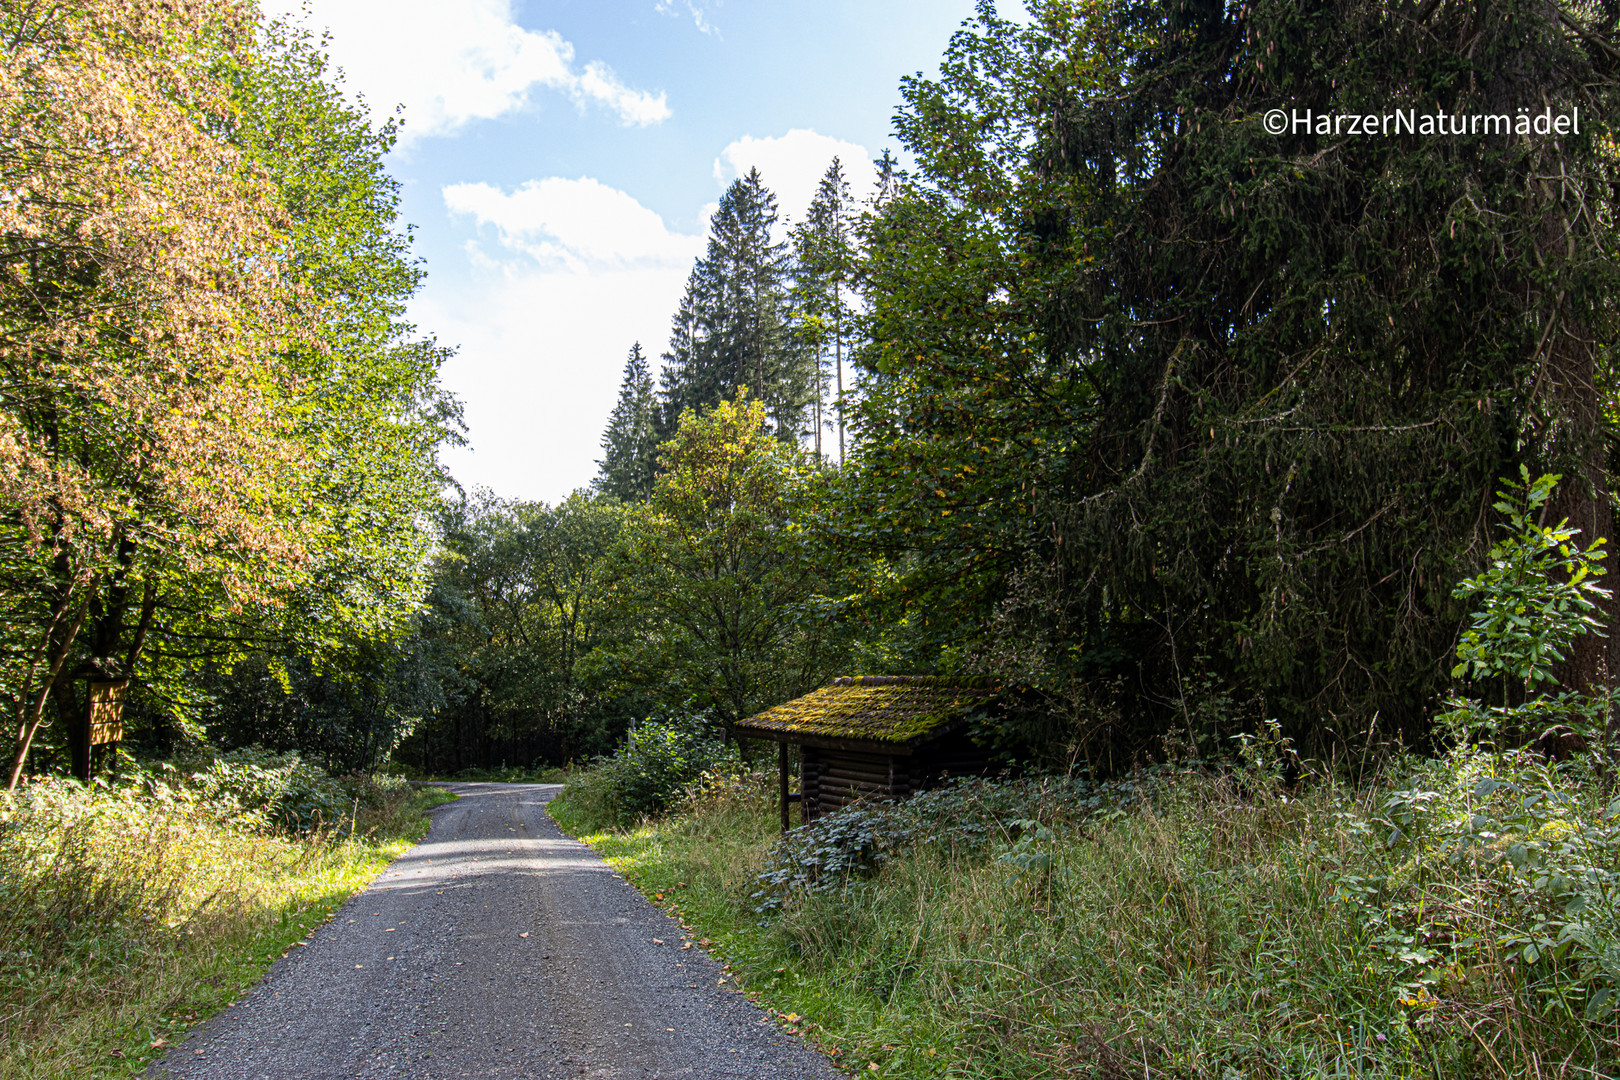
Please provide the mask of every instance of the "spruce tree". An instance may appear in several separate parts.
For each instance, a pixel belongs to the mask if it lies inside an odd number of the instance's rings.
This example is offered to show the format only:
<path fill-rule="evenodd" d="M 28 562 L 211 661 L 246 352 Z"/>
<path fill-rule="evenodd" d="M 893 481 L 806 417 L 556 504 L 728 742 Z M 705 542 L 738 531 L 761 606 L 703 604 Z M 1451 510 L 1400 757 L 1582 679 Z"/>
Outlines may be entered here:
<path fill-rule="evenodd" d="M 1096 8 L 1030 0 L 1031 22 L 1001 20 L 990 5 L 953 42 L 938 81 L 910 79 L 895 127 L 918 165 L 862 235 L 872 344 L 863 348 L 861 504 L 886 508 L 885 555 L 916 569 L 894 590 L 951 646 L 977 618 L 984 668 L 1046 687 L 1082 716 L 1105 680 L 1169 689 L 1130 694 L 1119 724 L 1083 751 L 1095 761 L 1138 752 L 1175 723 L 1215 740 L 1218 717 L 1277 718 L 1302 747 L 1329 753 L 1363 733 L 1421 743 L 1433 703 L 1447 692 L 1456 637 L 1466 615 L 1450 583 L 1483 567 L 1493 540 L 1493 491 L 1520 468 L 1565 475 L 1547 524 L 1568 518 L 1585 542 L 1614 535 L 1620 272 L 1611 128 L 1591 119 L 1620 112 L 1620 44 L 1603 9 L 1511 0 L 1393 5 L 1372 0 L 1133 1 Z M 1613 633 L 1574 643 L 1561 682 L 1601 686 L 1620 666 Z M 1320 118 L 1399 111 L 1415 129 L 1336 139 Z M 1524 130 L 1561 115 L 1568 132 Z"/>
<path fill-rule="evenodd" d="M 814 446 L 818 461 L 822 460 L 821 436 L 824 428 L 823 405 L 829 372 L 833 378 L 835 424 L 838 435 L 838 461 L 844 462 L 846 443 L 843 403 L 843 366 L 851 321 L 846 303 L 855 261 L 851 224 L 854 202 L 840 160 L 835 157 L 823 176 L 803 222 L 791 232 L 795 258 L 794 313 L 797 333 L 808 354 L 813 386 Z"/>
<path fill-rule="evenodd" d="M 765 403 L 771 425 L 782 438 L 799 436 L 812 394 L 813 377 L 803 351 L 789 332 L 787 282 L 789 267 L 786 243 L 771 239 L 778 218 L 775 197 L 764 185 L 757 170 L 753 169 L 729 187 L 711 220 L 707 250 L 694 267 L 673 324 L 670 349 L 664 354 L 662 423 L 665 433 L 673 430 L 683 409 L 702 411 L 732 397 L 739 386 Z"/>
<path fill-rule="evenodd" d="M 651 493 L 656 472 L 656 455 L 659 442 L 657 402 L 649 366 L 640 344 L 636 341 L 627 357 L 618 401 L 612 411 L 601 443 L 605 457 L 598 462 L 600 472 L 592 486 L 625 502 L 641 502 Z"/>

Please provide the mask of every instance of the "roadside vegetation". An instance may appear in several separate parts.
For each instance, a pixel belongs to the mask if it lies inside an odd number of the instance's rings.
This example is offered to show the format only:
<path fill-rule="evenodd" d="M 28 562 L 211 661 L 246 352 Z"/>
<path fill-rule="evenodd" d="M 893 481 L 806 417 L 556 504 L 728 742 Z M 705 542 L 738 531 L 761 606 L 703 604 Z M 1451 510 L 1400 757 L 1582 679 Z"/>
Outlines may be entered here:
<path fill-rule="evenodd" d="M 744 990 L 848 1066 L 877 1075 L 932 1077 L 1608 1076 L 1620 1054 L 1620 1030 L 1610 1005 L 1620 931 L 1612 890 L 1620 856 L 1615 826 L 1581 779 L 1526 757 L 1463 752 L 1436 762 L 1393 759 L 1378 777 L 1354 786 L 1316 772 L 1289 788 L 1265 757 L 1227 770 L 1163 768 L 1107 785 L 1060 778 L 974 782 L 893 807 L 847 810 L 779 839 L 770 784 L 743 780 L 700 788 L 678 812 L 625 830 L 592 826 L 563 801 L 553 812 L 725 961 Z"/>
<path fill-rule="evenodd" d="M 440 788 L 414 788 L 402 780 L 359 776 L 336 779 L 294 756 L 248 751 L 143 770 L 128 760 L 116 780 L 36 780 L 0 809 L 0 1076 L 36 1078 L 134 1074 L 198 1022 L 227 1006 L 426 831 L 425 809 L 454 798 Z"/>
<path fill-rule="evenodd" d="M 1475 610 L 1457 651 L 1460 671 L 1517 684 L 1512 707 L 1457 697 L 1437 720 L 1452 748 L 1434 757 L 1384 747 L 1372 761 L 1303 761 L 1274 721 L 1236 739 L 1219 760 L 1139 768 L 1108 782 L 1032 770 L 1024 778 L 968 781 L 891 806 L 852 806 L 779 837 L 771 782 L 730 757 L 694 777 L 669 734 L 639 739 L 568 785 L 552 812 L 728 961 L 741 985 L 845 1062 L 877 1074 L 913 1077 L 1167 1076 L 1199 1078 L 1321 1076 L 1610 1076 L 1620 1048 L 1620 804 L 1605 753 L 1552 755 L 1523 741 L 1550 721 L 1608 716 L 1608 699 L 1564 692 L 1552 678 L 1553 661 L 1593 628 L 1591 613 L 1607 593 L 1596 584 L 1597 545 L 1582 550 L 1568 526 L 1541 523 L 1557 478 L 1523 479 L 1503 490 L 1496 508 L 1508 522 L 1487 571 L 1456 588 Z"/>

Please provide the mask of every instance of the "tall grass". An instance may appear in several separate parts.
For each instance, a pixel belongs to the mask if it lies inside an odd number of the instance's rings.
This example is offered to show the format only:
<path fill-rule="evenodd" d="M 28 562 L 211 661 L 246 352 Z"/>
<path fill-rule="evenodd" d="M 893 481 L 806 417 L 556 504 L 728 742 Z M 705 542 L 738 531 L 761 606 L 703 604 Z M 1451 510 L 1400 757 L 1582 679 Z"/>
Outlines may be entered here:
<path fill-rule="evenodd" d="M 1620 1033 L 1611 1012 L 1581 1010 L 1596 978 L 1592 965 L 1569 950 L 1528 961 L 1507 929 L 1532 917 L 1504 893 L 1498 863 L 1438 860 L 1416 874 L 1407 848 L 1389 846 L 1384 789 L 1351 790 L 1324 780 L 1295 795 L 1246 782 L 1245 776 L 1186 773 L 1156 785 L 1128 811 L 1103 812 L 1063 784 L 1023 784 L 1015 820 L 996 784 L 966 788 L 941 801 L 868 876 L 855 874 L 776 897 L 780 911 L 762 914 L 761 873 L 782 866 L 768 789 L 746 798 L 696 799 L 679 815 L 588 838 L 642 888 L 675 907 L 698 937 L 711 939 L 752 991 L 781 1015 L 805 1017 L 818 1041 L 868 1074 L 920 1077 L 1453 1077 L 1610 1075 L 1620 1055 Z M 986 832 L 951 827 L 976 815 L 999 824 Z M 557 817 L 575 826 L 564 798 Z"/>
<path fill-rule="evenodd" d="M 109 788 L 45 780 L 0 810 L 0 1077 L 65 1077 L 126 1074 L 138 1070 L 192 1023 L 227 1005 L 278 956 L 322 921 L 421 833 L 424 807 L 442 799 L 442 793 L 396 790 L 334 829 L 300 836 L 223 820 L 209 805 L 162 786 Z"/>

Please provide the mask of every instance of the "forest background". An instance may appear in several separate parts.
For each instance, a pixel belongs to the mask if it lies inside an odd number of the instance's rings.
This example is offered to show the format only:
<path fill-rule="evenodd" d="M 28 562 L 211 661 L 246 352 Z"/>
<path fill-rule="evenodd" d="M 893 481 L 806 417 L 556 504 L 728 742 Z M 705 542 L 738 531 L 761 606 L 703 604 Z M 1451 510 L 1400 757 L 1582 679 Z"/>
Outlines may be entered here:
<path fill-rule="evenodd" d="M 0 9 L 0 694 L 14 732 L 0 820 L 0 1072 L 45 1076 L 139 1068 L 188 1024 L 223 1006 L 417 835 L 432 795 L 398 775 L 503 776 L 580 763 L 552 810 L 734 960 L 733 975 L 878 1071 L 914 1076 L 1159 1075 L 1608 1075 L 1620 1040 L 1620 800 L 1615 799 L 1614 594 L 1601 583 L 1615 511 L 1616 397 L 1617 6 L 1450 0 L 1031 0 L 1018 22 L 985 5 L 949 44 L 937 77 L 904 80 L 894 128 L 911 166 L 884 155 L 871 197 L 856 199 L 833 160 L 803 221 L 781 222 L 766 177 L 750 171 L 722 197 L 664 344 L 631 341 L 595 484 L 552 506 L 460 490 L 436 462 L 462 425 L 437 376 L 448 350 L 404 318 L 422 276 L 384 159 L 398 132 L 345 97 L 317 42 L 232 0 L 98 0 Z M 741 719 L 843 673 L 975 675 L 1017 687 L 1006 716 L 975 731 L 1017 775 L 949 786 L 896 806 L 853 806 L 786 837 L 745 746 L 717 744 Z M 1497 125 L 1448 137 L 1268 134 L 1269 110 L 1583 118 L 1578 132 Z M 122 699 L 118 750 L 95 749 L 91 720 Z"/>
<path fill-rule="evenodd" d="M 857 203 L 835 160 L 803 221 L 784 229 L 764 177 L 740 177 L 720 201 L 658 366 L 633 342 L 595 485 L 553 506 L 458 491 L 433 456 L 460 428 L 434 374 L 446 351 L 402 318 L 420 276 L 382 159 L 395 135 L 343 98 L 314 41 L 222 2 L 12 13 L 6 144 L 4 695 L 15 722 L 11 777 L 87 766 L 81 729 L 90 679 L 128 683 L 125 748 L 151 758 L 193 745 L 299 750 L 339 773 L 395 762 L 429 773 L 585 761 L 646 717 L 691 716 L 719 728 L 842 673 L 985 674 L 1029 688 L 1023 710 L 994 735 L 1008 755 L 1110 771 L 1168 752 L 1209 751 L 1269 720 L 1311 753 L 1356 755 L 1372 739 L 1430 746 L 1437 707 L 1458 689 L 1506 707 L 1524 694 L 1507 681 L 1462 685 L 1451 672 L 1467 609 L 1452 586 L 1486 565 L 1500 480 L 1529 472 L 1564 476 L 1548 512 L 1595 540 L 1612 529 L 1613 152 L 1604 123 L 1615 90 L 1606 24 L 1530 4 L 1499 4 L 1489 19 L 1435 2 L 1411 10 L 1179 3 L 1034 4 L 1029 22 L 1005 22 L 989 4 L 952 42 L 937 80 L 905 80 L 895 129 L 915 168 L 883 158 L 878 191 Z M 1323 140 L 1267 133 L 1256 118 L 1272 106 L 1347 113 L 1409 108 L 1514 113 L 1533 106 L 1587 116 L 1581 135 Z M 1572 688 L 1607 687 L 1610 639 L 1579 637 L 1558 674 Z"/>

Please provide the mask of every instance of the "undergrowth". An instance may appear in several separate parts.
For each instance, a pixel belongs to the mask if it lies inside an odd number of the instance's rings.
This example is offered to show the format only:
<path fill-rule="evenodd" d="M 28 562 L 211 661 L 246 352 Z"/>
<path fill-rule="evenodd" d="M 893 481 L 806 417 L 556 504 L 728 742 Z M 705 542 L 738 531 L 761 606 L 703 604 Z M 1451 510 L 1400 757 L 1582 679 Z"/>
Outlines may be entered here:
<path fill-rule="evenodd" d="M 624 742 L 613 754 L 600 757 L 587 769 L 569 776 L 563 796 L 577 819 L 594 827 L 627 826 L 649 815 L 664 813 L 681 799 L 685 791 L 705 777 L 732 776 L 744 770 L 736 746 L 720 740 L 702 716 L 682 716 L 664 720 L 648 719 L 630 730 Z"/>
<path fill-rule="evenodd" d="M 273 961 L 327 918 L 426 830 L 425 810 L 452 797 L 442 791 L 362 778 L 298 785 L 294 761 L 252 759 L 130 775 L 114 784 L 37 780 L 0 808 L 0 1076 L 36 1078 L 131 1074 L 140 1070 L 192 1025 L 233 1002 Z M 305 800 L 311 789 L 322 798 L 319 806 Z"/>
<path fill-rule="evenodd" d="M 573 770 L 572 765 L 563 767 L 536 764 L 528 767 L 510 766 L 485 768 L 471 767 L 449 775 L 425 775 L 420 778 L 433 781 L 524 783 L 542 783 L 551 784 L 567 782 Z"/>
<path fill-rule="evenodd" d="M 779 840 L 769 782 L 729 779 L 664 818 L 586 837 L 626 876 L 711 942 L 752 994 L 863 1074 L 915 1077 L 1450 1077 L 1611 1075 L 1620 1044 L 1613 1006 L 1616 850 L 1596 788 L 1539 761 L 1469 749 L 1433 762 L 1401 762 L 1400 781 L 1352 788 L 1319 776 L 1292 790 L 1250 764 L 1224 772 L 1163 772 L 1108 789 L 1068 780 L 978 781 L 894 807 L 849 809 Z M 565 798 L 555 814 L 571 830 L 581 825 Z"/>

